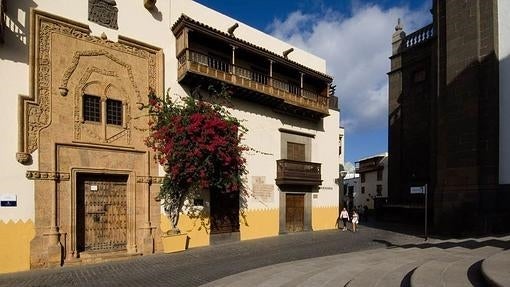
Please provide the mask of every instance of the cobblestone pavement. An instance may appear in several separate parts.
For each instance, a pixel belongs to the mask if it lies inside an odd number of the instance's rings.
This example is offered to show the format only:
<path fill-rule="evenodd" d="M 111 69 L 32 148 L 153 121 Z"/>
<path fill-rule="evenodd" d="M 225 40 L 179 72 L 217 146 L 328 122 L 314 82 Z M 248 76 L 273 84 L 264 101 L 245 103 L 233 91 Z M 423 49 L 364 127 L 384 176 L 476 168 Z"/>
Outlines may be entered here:
<path fill-rule="evenodd" d="M 157 254 L 118 261 L 95 264 L 15 273 L 0 275 L 0 286 L 23 286 L 38 287 L 61 286 L 197 286 L 227 276 L 248 270 L 278 263 L 376 248 L 385 248 L 385 243 L 400 244 L 424 242 L 422 238 L 375 228 L 362 226 L 359 232 L 355 233 L 336 230 L 297 233 L 268 238 L 230 243 L 190 249 L 184 252 L 169 254 Z"/>

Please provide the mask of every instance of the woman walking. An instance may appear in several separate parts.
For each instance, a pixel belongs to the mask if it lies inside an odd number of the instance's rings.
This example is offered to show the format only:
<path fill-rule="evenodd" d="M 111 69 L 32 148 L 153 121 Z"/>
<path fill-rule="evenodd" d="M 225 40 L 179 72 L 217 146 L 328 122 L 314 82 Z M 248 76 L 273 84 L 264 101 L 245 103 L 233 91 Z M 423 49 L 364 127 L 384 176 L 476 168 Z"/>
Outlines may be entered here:
<path fill-rule="evenodd" d="M 352 222 L 353 232 L 356 232 L 357 230 L 357 226 L 359 222 L 359 218 L 358 213 L 354 209 L 352 216 Z"/>
<path fill-rule="evenodd" d="M 343 209 L 340 214 L 340 219 L 342 220 L 343 224 L 343 231 L 347 230 L 347 223 L 349 219 L 349 214 L 347 210 L 345 209 L 347 208 L 343 208 Z"/>

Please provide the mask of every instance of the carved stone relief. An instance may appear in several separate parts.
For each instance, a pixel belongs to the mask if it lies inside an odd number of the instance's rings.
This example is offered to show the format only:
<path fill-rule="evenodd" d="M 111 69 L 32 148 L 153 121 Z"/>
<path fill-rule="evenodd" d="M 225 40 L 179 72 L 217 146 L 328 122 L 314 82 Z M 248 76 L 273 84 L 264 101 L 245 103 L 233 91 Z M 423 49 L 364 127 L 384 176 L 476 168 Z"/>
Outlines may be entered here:
<path fill-rule="evenodd" d="M 27 171 L 26 174 L 26 178 L 32 180 L 53 180 L 66 181 L 70 180 L 70 175 L 69 173 L 57 172 L 35 171 Z"/>
<path fill-rule="evenodd" d="M 103 26 L 114 29 L 118 29 L 117 20 L 118 13 L 118 9 L 114 0 L 89 0 L 89 11 L 88 20 L 96 23 Z"/>
<path fill-rule="evenodd" d="M 38 32 L 31 34 L 33 46 L 38 48 L 33 51 L 31 66 L 34 80 L 30 98 L 22 98 L 20 110 L 24 113 L 20 135 L 20 150 L 16 160 L 25 164 L 30 161 L 30 154 L 39 148 L 39 132 L 51 124 L 51 119 L 52 93 L 66 97 L 69 90 L 68 81 L 75 71 L 81 58 L 86 57 L 105 57 L 124 68 L 131 87 L 135 92 L 136 102 L 142 102 L 141 92 L 135 82 L 133 67 L 108 51 L 108 49 L 128 54 L 142 59 L 146 59 L 148 64 L 148 89 L 160 90 L 158 79 L 158 71 L 157 52 L 142 48 L 138 45 L 129 45 L 127 40 L 119 37 L 119 42 L 114 42 L 89 35 L 90 31 L 87 26 L 76 26 L 37 15 L 38 21 L 34 21 L 32 29 Z M 67 36 L 104 47 L 104 49 L 98 49 L 75 52 L 71 62 L 65 71 L 61 77 L 61 83 L 56 87 L 51 87 L 50 82 L 52 78 L 50 53 L 52 36 L 57 34 Z M 100 73 L 113 77 L 120 76 L 114 72 L 91 66 L 89 73 Z M 125 131 L 110 137 L 109 142 L 113 142 L 122 137 L 130 138 L 132 131 Z M 82 126 L 81 121 L 75 120 L 74 126 L 75 138 L 79 140 Z M 75 115 L 79 115 L 79 111 L 76 111 L 77 105 L 75 105 Z M 131 106 L 127 106 L 127 113 L 131 110 Z M 126 113 L 128 122 L 131 117 Z"/>
<path fill-rule="evenodd" d="M 156 176 L 137 176 L 136 178 L 136 182 L 139 183 L 145 183 L 158 184 L 162 184 L 164 179 L 164 177 Z"/>
<path fill-rule="evenodd" d="M 163 94 L 163 60 L 161 49 L 119 36 L 119 43 L 91 36 L 87 26 L 36 10 L 31 11 L 30 55 L 30 93 L 28 97 L 20 96 L 20 141 L 16 157 L 19 162 L 30 163 L 30 154 L 38 150 L 37 170 L 26 171 L 26 179 L 34 180 L 35 226 L 36 233 L 30 247 L 30 263 L 32 267 L 60 265 L 67 260 L 81 260 L 76 239 L 78 218 L 76 214 L 78 181 L 80 174 L 91 173 L 114 177 L 119 174 L 128 175 L 127 187 L 128 237 L 127 253 L 135 253 L 147 242 L 145 250 L 154 250 L 154 242 L 158 240 L 149 233 L 142 236 L 137 227 L 145 225 L 149 229 L 159 225 L 159 214 L 149 212 L 159 208 L 159 203 L 154 200 L 158 187 L 137 182 L 136 176 L 143 176 L 153 184 L 161 180 L 157 176 L 158 169 L 143 141 L 147 134 L 134 127 L 147 125 L 146 111 L 136 110 L 137 102 L 146 103 L 148 98 L 144 96 L 151 89 Z M 100 97 L 100 120 L 82 122 L 84 93 Z M 108 100 L 121 101 L 122 120 L 120 124 L 108 122 Z"/>

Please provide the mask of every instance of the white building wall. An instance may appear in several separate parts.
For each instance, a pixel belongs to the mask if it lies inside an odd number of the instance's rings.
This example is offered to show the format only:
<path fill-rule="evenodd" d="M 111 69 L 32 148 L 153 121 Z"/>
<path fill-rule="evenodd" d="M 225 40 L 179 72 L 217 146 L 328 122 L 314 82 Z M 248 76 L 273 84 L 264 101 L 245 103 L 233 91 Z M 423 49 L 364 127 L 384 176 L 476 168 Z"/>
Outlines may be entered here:
<path fill-rule="evenodd" d="M 165 87 L 171 89 L 171 94 L 182 96 L 188 94 L 177 82 L 177 61 L 175 57 L 175 38 L 171 31 L 171 27 L 179 17 L 183 14 L 225 32 L 233 23 L 240 23 L 235 33 L 237 37 L 281 55 L 290 45 L 266 34 L 190 0 L 157 1 L 157 11 L 151 13 L 143 7 L 143 1 L 117 0 L 119 30 L 112 30 L 88 21 L 88 1 L 73 1 L 71 10 L 69 0 L 40 0 L 32 2 L 34 7 L 27 7 L 26 1 L 9 1 L 9 8 L 7 14 L 7 28 L 16 32 L 16 39 L 13 33 L 7 32 L 5 42 L 0 49 L 0 77 L 3 103 L 0 107 L 2 136 L 8 140 L 0 141 L 0 159 L 1 165 L 0 182 L 2 182 L 0 194 L 13 194 L 18 196 L 18 207 L 0 208 L 0 221 L 34 219 L 34 205 L 33 182 L 25 179 L 25 171 L 37 169 L 38 165 L 37 151 L 32 155 L 34 160 L 33 165 L 25 166 L 18 163 L 15 158 L 18 142 L 18 124 L 18 108 L 18 95 L 29 95 L 28 41 L 30 14 L 30 8 L 33 8 L 89 25 L 93 35 L 99 36 L 104 32 L 110 40 L 116 41 L 119 35 L 134 39 L 162 48 L 165 56 Z M 339 113 L 330 109 L 331 115 L 323 120 L 323 129 L 317 131 L 296 119 L 289 118 L 283 123 L 281 114 L 271 114 L 270 109 L 261 105 L 239 102 L 240 106 L 248 106 L 233 112 L 245 120 L 249 131 L 246 137 L 246 144 L 269 155 L 251 152 L 247 156 L 250 175 L 265 176 L 267 183 L 273 184 L 276 176 L 276 160 L 281 158 L 280 151 L 280 136 L 279 127 L 314 134 L 312 153 L 312 162 L 322 162 L 322 171 L 323 187 L 314 205 L 330 205 L 338 202 L 338 186 L 334 181 L 338 176 L 338 133 Z M 320 72 L 326 73 L 326 65 L 324 60 L 294 47 L 294 51 L 288 58 Z M 250 199 L 250 207 L 259 208 L 278 208 L 278 190 L 275 185 L 274 201 L 268 203 Z"/>
<path fill-rule="evenodd" d="M 338 136 L 339 112 L 330 109 L 330 116 L 323 119 L 324 129 L 316 132 L 316 137 L 312 142 L 312 162 L 322 163 L 321 168 L 322 184 L 319 188 L 318 198 L 313 200 L 313 206 L 337 206 L 339 202 L 339 187 L 335 181 L 339 176 L 338 140 Z"/>
<path fill-rule="evenodd" d="M 365 173 L 365 182 L 361 182 L 361 177 L 357 181 L 358 187 L 358 191 L 354 197 L 354 206 L 358 208 L 359 206 L 363 207 L 363 206 L 367 205 L 369 209 L 374 209 L 374 198 L 384 198 L 388 196 L 388 157 L 386 156 L 380 164 L 383 166 L 382 175 L 382 180 L 377 180 L 377 171 L 373 171 Z M 377 185 L 382 185 L 382 190 L 380 196 L 377 195 Z M 363 194 L 362 191 L 363 187 L 365 188 Z"/>
<path fill-rule="evenodd" d="M 341 148 L 341 150 L 339 150 L 339 163 L 343 166 L 345 167 L 345 131 L 343 127 L 340 127 L 339 130 L 339 148 Z"/>
<path fill-rule="evenodd" d="M 510 0 L 498 0 L 498 14 L 499 52 L 498 54 L 500 63 L 499 68 L 499 95 L 500 105 L 499 118 L 500 116 L 499 125 L 499 180 L 500 184 L 510 184 L 510 79 Z"/>

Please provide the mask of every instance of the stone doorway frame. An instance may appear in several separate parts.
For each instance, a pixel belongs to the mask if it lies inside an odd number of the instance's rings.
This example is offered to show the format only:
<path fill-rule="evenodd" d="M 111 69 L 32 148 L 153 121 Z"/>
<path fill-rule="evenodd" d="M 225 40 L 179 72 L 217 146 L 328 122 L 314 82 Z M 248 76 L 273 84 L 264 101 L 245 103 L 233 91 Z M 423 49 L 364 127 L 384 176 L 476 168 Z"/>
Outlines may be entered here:
<path fill-rule="evenodd" d="M 135 209 L 136 191 L 135 185 L 136 181 L 134 172 L 130 170 L 110 170 L 87 168 L 74 168 L 71 172 L 71 184 L 72 188 L 71 193 L 71 230 L 70 239 L 71 245 L 68 254 L 71 260 L 80 258 L 83 253 L 88 253 L 85 251 L 78 251 L 77 244 L 78 221 L 77 210 L 78 185 L 80 176 L 87 175 L 114 175 L 127 176 L 126 186 L 127 230 L 126 240 L 127 238 L 126 251 L 127 254 L 137 254 L 136 235 L 136 213 Z"/>

